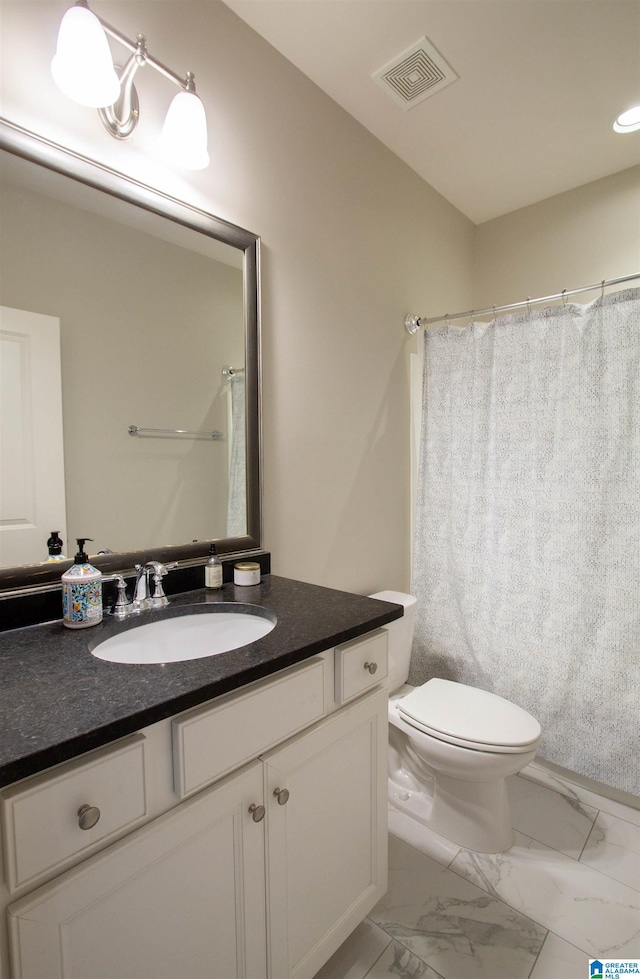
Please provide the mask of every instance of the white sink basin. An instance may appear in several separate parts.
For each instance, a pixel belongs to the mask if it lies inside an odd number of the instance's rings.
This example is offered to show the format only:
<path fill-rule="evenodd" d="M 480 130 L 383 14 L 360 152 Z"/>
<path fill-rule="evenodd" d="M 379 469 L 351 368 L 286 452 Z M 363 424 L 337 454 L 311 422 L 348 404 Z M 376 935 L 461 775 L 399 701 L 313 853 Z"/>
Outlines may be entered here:
<path fill-rule="evenodd" d="M 127 664 L 153 664 L 179 662 L 212 656 L 235 649 L 253 642 L 269 633 L 275 626 L 275 619 L 267 618 L 265 609 L 255 606 L 256 612 L 232 611 L 222 604 L 174 616 L 139 625 L 105 639 L 90 650 L 95 657 L 111 662 Z"/>

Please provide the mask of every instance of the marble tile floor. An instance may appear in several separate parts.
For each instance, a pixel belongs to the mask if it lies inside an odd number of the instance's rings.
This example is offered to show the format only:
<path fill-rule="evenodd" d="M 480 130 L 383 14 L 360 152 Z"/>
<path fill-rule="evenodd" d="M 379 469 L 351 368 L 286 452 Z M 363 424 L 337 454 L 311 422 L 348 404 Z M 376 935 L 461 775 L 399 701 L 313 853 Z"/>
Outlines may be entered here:
<path fill-rule="evenodd" d="M 640 959 L 640 812 L 563 780 L 534 765 L 508 780 L 515 837 L 514 846 L 506 853 L 494 855 L 477 854 L 446 841 L 401 812 L 389 811 L 389 889 L 370 915 L 318 973 L 314 979 L 378 979 L 401 976 L 407 979 L 589 979 L 588 958 Z"/>

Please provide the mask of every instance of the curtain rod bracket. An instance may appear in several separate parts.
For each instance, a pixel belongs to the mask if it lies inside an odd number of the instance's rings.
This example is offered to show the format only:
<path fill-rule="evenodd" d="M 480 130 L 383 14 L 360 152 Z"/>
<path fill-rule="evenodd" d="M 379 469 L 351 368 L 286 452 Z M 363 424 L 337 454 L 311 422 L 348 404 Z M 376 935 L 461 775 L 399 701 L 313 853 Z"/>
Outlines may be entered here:
<path fill-rule="evenodd" d="M 421 317 L 414 315 L 408 315 L 405 319 L 405 328 L 410 335 L 414 335 L 420 330 L 421 326 Z"/>

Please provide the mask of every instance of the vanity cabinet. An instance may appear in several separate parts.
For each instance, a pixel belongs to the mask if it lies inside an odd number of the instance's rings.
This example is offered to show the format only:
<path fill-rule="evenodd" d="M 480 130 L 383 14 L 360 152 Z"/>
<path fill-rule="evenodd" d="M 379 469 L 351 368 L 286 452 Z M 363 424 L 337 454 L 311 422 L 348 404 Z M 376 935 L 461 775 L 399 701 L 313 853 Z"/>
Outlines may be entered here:
<path fill-rule="evenodd" d="M 261 978 L 265 975 L 264 835 L 247 810 L 262 794 L 262 766 L 257 761 L 220 785 L 188 801 L 13 905 L 8 911 L 13 976 L 28 979 L 203 979 L 207 976 Z"/>
<path fill-rule="evenodd" d="M 266 857 L 269 917 L 268 952 L 271 979 L 312 977 L 383 895 L 387 887 L 387 750 L 388 700 L 386 690 L 377 690 L 329 718 L 306 733 L 264 757 L 265 798 L 269 803 L 269 822 Z M 279 805 L 284 790 L 286 803 Z"/>
<path fill-rule="evenodd" d="M 172 764 L 147 764 L 146 773 L 173 772 L 172 803 L 151 787 L 147 797 L 160 801 L 165 811 L 157 815 L 151 802 L 148 822 L 15 900 L 7 907 L 12 979 L 310 979 L 386 891 L 386 789 L 387 695 L 382 668 L 372 689 L 370 672 L 363 669 L 362 693 L 341 706 L 335 697 L 335 665 L 341 661 L 340 647 L 160 725 L 162 737 L 147 737 L 147 754 L 162 744 L 173 744 Z"/>

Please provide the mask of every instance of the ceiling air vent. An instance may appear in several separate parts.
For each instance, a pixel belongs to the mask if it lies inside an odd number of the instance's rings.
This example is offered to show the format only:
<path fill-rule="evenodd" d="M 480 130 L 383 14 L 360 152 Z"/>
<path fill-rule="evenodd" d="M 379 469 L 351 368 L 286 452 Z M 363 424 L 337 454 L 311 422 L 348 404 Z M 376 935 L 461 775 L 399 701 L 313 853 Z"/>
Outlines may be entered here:
<path fill-rule="evenodd" d="M 411 108 L 456 80 L 458 76 L 426 37 L 425 37 L 372 75 L 373 79 L 400 105 L 405 109 Z"/>

